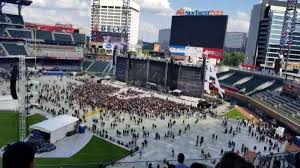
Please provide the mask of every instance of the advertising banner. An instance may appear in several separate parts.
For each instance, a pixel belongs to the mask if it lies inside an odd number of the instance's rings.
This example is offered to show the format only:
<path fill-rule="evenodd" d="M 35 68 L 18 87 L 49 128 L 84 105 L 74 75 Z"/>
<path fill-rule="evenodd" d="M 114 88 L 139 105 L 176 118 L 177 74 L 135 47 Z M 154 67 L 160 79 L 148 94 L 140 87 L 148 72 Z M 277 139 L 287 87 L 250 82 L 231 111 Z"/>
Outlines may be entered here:
<path fill-rule="evenodd" d="M 223 57 L 223 49 L 209 48 L 204 48 L 203 50 L 203 54 L 205 55 L 202 55 L 207 57 L 207 58 L 222 59 Z"/>
<path fill-rule="evenodd" d="M 170 52 L 172 56 L 185 56 L 186 54 L 186 46 L 172 45 L 169 47 Z"/>
<path fill-rule="evenodd" d="M 124 44 L 127 40 L 123 37 L 121 33 L 108 32 L 92 31 L 92 42 L 109 43 L 119 43 Z"/>
<path fill-rule="evenodd" d="M 190 56 L 192 58 L 202 58 L 203 56 L 203 48 L 201 47 L 186 47 L 186 56 Z"/>

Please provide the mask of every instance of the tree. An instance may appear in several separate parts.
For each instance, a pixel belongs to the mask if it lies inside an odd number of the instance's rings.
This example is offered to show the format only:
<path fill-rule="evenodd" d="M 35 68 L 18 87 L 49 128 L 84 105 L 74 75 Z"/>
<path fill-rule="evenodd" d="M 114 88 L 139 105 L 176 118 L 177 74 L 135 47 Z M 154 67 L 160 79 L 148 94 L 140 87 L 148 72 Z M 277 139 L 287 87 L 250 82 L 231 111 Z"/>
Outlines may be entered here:
<path fill-rule="evenodd" d="M 224 55 L 224 57 L 221 63 L 222 65 L 233 66 L 237 66 L 241 64 L 242 62 L 243 64 L 244 58 L 244 53 L 238 52 L 225 52 Z"/>

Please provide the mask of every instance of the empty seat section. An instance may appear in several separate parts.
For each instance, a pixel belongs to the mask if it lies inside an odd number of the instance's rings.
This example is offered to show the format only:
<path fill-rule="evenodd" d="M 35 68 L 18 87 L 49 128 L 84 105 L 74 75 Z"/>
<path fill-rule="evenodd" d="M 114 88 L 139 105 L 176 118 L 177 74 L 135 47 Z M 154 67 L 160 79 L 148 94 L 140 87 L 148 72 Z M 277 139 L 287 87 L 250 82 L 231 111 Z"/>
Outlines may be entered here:
<path fill-rule="evenodd" d="M 249 96 L 255 95 L 255 94 L 267 91 L 273 91 L 277 89 L 283 85 L 283 81 L 279 80 L 276 80 L 276 82 L 270 86 L 264 89 L 260 90 L 258 90 L 250 94 Z"/>
<path fill-rule="evenodd" d="M 22 17 L 22 16 L 17 15 L 5 14 L 1 14 L 0 17 L 0 22 L 2 23 L 9 24 L 24 25 L 24 21 Z"/>
<path fill-rule="evenodd" d="M 246 77 L 252 76 L 251 75 L 251 74 L 244 72 L 234 71 L 234 74 L 229 77 L 225 79 L 220 81 L 220 82 L 225 84 L 228 85 L 232 85 L 242 79 Z"/>
<path fill-rule="evenodd" d="M 32 32 L 28 30 L 21 30 L 9 29 L 8 31 L 11 36 L 11 37 L 16 38 L 21 38 L 32 39 Z"/>
<path fill-rule="evenodd" d="M 71 34 L 64 34 L 58 33 L 54 33 L 54 35 L 55 41 L 62 42 L 72 42 Z"/>
<path fill-rule="evenodd" d="M 223 76 L 234 72 L 235 71 L 230 70 L 228 71 L 226 71 L 218 73 L 217 76 L 218 78 Z"/>
<path fill-rule="evenodd" d="M 75 33 L 71 34 L 73 35 L 73 38 L 75 43 L 84 44 L 85 42 L 85 35 L 83 34 Z"/>
<path fill-rule="evenodd" d="M 104 71 L 104 70 L 107 66 L 109 63 L 109 62 L 100 61 L 96 61 L 88 70 L 88 71 L 93 72 L 100 72 Z"/>
<path fill-rule="evenodd" d="M 89 61 L 85 61 L 82 63 L 82 67 L 84 71 L 85 70 L 90 66 L 93 61 L 91 61 L 87 60 Z"/>
<path fill-rule="evenodd" d="M 22 16 L 18 15 L 12 15 L 8 14 L 7 16 L 11 19 L 12 23 L 15 24 L 24 25 L 24 21 Z"/>
<path fill-rule="evenodd" d="M 242 84 L 238 85 L 237 86 L 237 87 L 242 88 L 246 88 L 246 91 L 247 93 L 253 91 L 258 87 L 263 84 L 267 82 L 269 82 L 273 81 L 273 79 L 259 76 L 253 76 L 253 78 L 252 78 L 248 81 Z"/>
<path fill-rule="evenodd" d="M 39 39 L 49 41 L 53 41 L 52 35 L 51 32 L 48 31 L 38 30 L 36 32 L 36 38 Z"/>
<path fill-rule="evenodd" d="M 10 56 L 11 55 L 27 55 L 27 53 L 25 49 L 24 44 L 10 43 L 2 43 L 4 47 Z"/>

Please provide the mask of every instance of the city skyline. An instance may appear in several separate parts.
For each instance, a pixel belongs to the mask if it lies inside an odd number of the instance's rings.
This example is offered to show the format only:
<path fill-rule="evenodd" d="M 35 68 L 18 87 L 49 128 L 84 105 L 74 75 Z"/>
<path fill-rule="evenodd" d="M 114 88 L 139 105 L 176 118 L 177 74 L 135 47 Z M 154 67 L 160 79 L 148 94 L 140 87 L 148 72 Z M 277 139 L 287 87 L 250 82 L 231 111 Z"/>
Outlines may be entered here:
<path fill-rule="evenodd" d="M 225 0 L 227 1 L 211 0 L 208 2 L 199 2 L 199 0 L 134 0 L 141 5 L 141 9 L 139 39 L 146 41 L 153 42 L 157 41 L 159 29 L 170 28 L 171 26 L 171 19 L 172 15 L 175 15 L 178 9 L 183 8 L 190 10 L 223 10 L 225 15 L 229 15 L 228 31 L 248 32 L 251 10 L 253 5 L 260 2 L 260 0 Z M 88 35 L 90 34 L 89 30 L 90 26 L 90 8 L 91 0 L 56 0 L 55 2 L 48 0 L 33 0 L 33 3 L 31 7 L 24 8 L 23 13 L 25 22 L 31 22 L 47 24 L 53 24 L 57 23 L 72 24 L 76 27 L 80 27 L 82 31 Z M 3 11 L 13 13 L 16 11 L 14 6 L 10 6 Z"/>

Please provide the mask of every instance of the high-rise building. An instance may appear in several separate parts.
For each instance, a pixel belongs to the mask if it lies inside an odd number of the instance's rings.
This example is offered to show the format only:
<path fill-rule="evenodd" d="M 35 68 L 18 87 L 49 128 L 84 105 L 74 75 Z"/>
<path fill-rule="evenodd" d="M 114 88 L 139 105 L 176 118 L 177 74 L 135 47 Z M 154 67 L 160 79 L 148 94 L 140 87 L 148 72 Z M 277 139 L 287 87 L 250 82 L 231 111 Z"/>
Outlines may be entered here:
<path fill-rule="evenodd" d="M 275 60 L 279 57 L 280 45 L 281 34 L 283 25 L 284 15 L 287 6 L 286 1 L 265 0 L 263 3 L 255 5 L 254 6 L 252 11 L 247 43 L 246 52 L 246 56 L 245 63 L 263 67 L 273 68 L 275 64 Z M 288 61 L 290 66 L 287 68 L 291 69 L 296 68 L 300 66 L 300 25 L 296 24 L 296 29 L 292 36 L 293 36 L 293 42 L 291 46 L 290 52 L 290 56 Z M 300 5 L 298 5 L 298 12 L 300 12 Z M 300 21 L 300 15 L 298 15 L 297 20 Z"/>
<path fill-rule="evenodd" d="M 246 43 L 247 39 L 247 33 L 241 32 L 227 32 L 226 34 L 224 47 L 225 51 L 232 52 L 244 52 L 245 50 Z"/>
<path fill-rule="evenodd" d="M 91 13 L 91 33 L 95 28 L 102 32 L 121 33 L 126 27 L 125 22 L 126 24 L 126 22 L 123 16 L 123 0 L 93 0 L 92 4 Z M 135 2 L 131 0 L 128 0 L 129 2 L 128 28 L 128 39 L 129 49 L 131 50 L 135 50 L 137 46 L 138 41 L 139 25 L 140 9 L 140 5 Z"/>
<path fill-rule="evenodd" d="M 160 30 L 159 31 L 158 42 L 159 42 L 161 46 L 161 50 L 164 51 L 168 51 L 170 40 L 171 33 L 171 29 L 162 29 Z"/>

